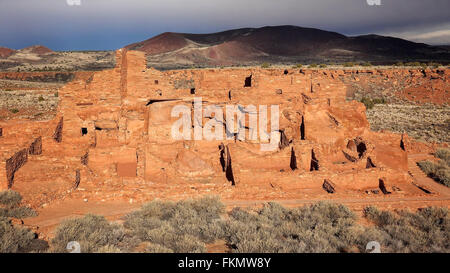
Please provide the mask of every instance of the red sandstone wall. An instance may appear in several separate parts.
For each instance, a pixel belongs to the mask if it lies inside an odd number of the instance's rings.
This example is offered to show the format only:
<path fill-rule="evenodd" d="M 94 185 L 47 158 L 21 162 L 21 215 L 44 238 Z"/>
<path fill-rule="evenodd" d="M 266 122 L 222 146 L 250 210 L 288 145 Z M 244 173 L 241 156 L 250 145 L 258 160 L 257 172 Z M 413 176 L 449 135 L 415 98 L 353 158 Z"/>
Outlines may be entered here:
<path fill-rule="evenodd" d="M 142 52 L 121 50 L 116 52 L 117 68 L 79 76 L 59 90 L 58 115 L 50 122 L 37 125 L 32 122 L 25 122 L 20 129 L 10 123 L 0 124 L 4 130 L 2 139 L 13 140 L 13 131 L 20 134 L 38 126 L 42 129 L 20 137 L 25 140 L 16 146 L 0 144 L 4 161 L 31 143 L 37 137 L 42 136 L 42 158 L 52 160 L 59 166 L 45 172 L 54 177 L 69 173 L 77 185 L 92 184 L 108 187 L 109 183 L 116 185 L 129 181 L 144 181 L 153 187 L 170 187 L 177 184 L 197 185 L 207 180 L 209 184 L 230 186 L 229 174 L 223 171 L 219 146 L 224 143 L 236 186 L 251 191 L 265 189 L 269 191 L 290 190 L 294 191 L 311 189 L 326 179 L 333 181 L 338 191 L 347 190 L 358 193 L 377 186 L 381 177 L 387 180 L 389 185 L 397 184 L 407 188 L 407 153 L 400 148 L 401 135 L 371 132 L 366 118 L 364 105 L 355 101 L 347 102 L 345 98 L 349 87 L 340 79 L 347 76 L 362 79 L 364 75 L 378 75 L 384 77 L 387 72 L 380 71 L 300 70 L 291 68 L 286 75 L 283 69 L 261 69 L 257 68 L 184 70 L 163 72 L 145 68 L 145 57 Z M 204 107 L 215 104 L 270 105 L 280 105 L 280 129 L 285 137 L 281 142 L 281 132 L 277 136 L 280 146 L 278 150 L 267 153 L 260 151 L 260 141 L 215 140 L 211 141 L 175 140 L 171 138 L 171 126 L 176 119 L 169 116 L 174 105 L 181 104 L 192 107 L 193 97 L 203 97 Z M 62 117 L 64 121 L 61 142 L 56 142 L 52 135 Z M 364 152 L 353 149 L 350 144 L 353 140 L 365 146 Z M 245 78 L 252 76 L 252 87 L 244 87 Z M 69 190 L 72 185 L 64 183 L 57 191 Z M 371 168 L 366 168 L 369 157 L 375 166 Z M 312 170 L 312 161 L 317 162 L 318 170 Z M 1 169 L 0 176 L 6 180 L 7 174 Z M 297 170 L 290 169 L 294 159 Z M 204 124 L 212 117 L 203 117 Z M 304 125 L 304 140 L 301 130 Z M 82 128 L 88 131 L 82 135 Z M 173 99 L 177 101 L 159 101 Z M 38 179 L 46 180 L 47 176 Z"/>

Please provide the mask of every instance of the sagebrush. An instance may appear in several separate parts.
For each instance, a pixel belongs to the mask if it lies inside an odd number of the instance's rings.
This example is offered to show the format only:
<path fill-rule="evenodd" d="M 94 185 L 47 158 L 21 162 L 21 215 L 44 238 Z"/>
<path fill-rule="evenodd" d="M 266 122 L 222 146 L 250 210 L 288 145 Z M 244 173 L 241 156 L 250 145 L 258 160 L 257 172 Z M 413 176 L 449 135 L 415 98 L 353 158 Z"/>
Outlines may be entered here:
<path fill-rule="evenodd" d="M 21 226 L 17 226 L 13 224 L 12 218 L 19 219 L 35 216 L 38 214 L 35 211 L 28 207 L 21 207 L 22 196 L 17 192 L 10 190 L 0 192 L 0 253 L 33 252 L 40 252 L 46 250 L 48 247 L 48 243 L 42 240 L 37 239 L 37 235 L 29 229 Z"/>
<path fill-rule="evenodd" d="M 65 220 L 57 229 L 55 236 L 52 241 L 52 252 L 67 252 L 67 243 L 74 241 L 79 242 L 82 253 L 105 252 L 112 252 L 129 251 L 137 245 L 126 235 L 122 226 L 118 224 L 108 222 L 103 216 L 89 214 L 81 218 Z"/>
<path fill-rule="evenodd" d="M 220 240 L 224 240 L 230 251 L 241 253 L 323 253 L 366 252 L 367 242 L 376 241 L 380 243 L 382 252 L 450 252 L 450 220 L 447 208 L 425 208 L 416 212 L 404 211 L 391 212 L 379 210 L 372 206 L 364 208 L 363 215 L 373 225 L 362 225 L 358 223 L 358 217 L 346 206 L 329 202 L 321 202 L 311 205 L 295 208 L 286 208 L 276 203 L 267 203 L 261 208 L 234 208 L 229 213 L 225 213 L 225 207 L 217 197 L 205 197 L 200 199 L 172 202 L 156 200 L 142 206 L 142 208 L 125 216 L 123 224 L 110 222 L 102 216 L 88 215 L 82 218 L 65 220 L 56 230 L 56 234 L 52 241 L 50 252 L 68 252 L 67 244 L 72 241 L 79 242 L 82 252 L 114 253 L 121 252 L 173 253 L 193 253 L 206 252 L 206 245 Z M 26 229 L 14 227 L 8 219 L 0 217 L 0 252 L 18 252 L 43 251 L 42 242 L 35 239 L 35 234 Z M 9 204 L 17 204 L 19 198 L 13 193 L 0 195 L 0 201 Z M 438 152 L 441 159 L 447 156 L 447 152 Z"/>
<path fill-rule="evenodd" d="M 126 216 L 125 219 L 124 227 L 130 231 L 132 235 L 144 242 L 149 242 L 153 244 L 148 251 L 153 252 L 157 249 L 175 252 L 206 252 L 205 243 L 210 243 L 217 239 L 224 237 L 223 224 L 221 217 L 224 211 L 224 205 L 220 202 L 218 198 L 208 197 L 199 199 L 173 202 L 154 201 L 144 205 L 141 209 Z"/>
<path fill-rule="evenodd" d="M 417 163 L 417 164 L 426 175 L 432 178 L 436 181 L 450 188 L 450 149 L 438 149 L 434 155 L 441 160 L 436 163 L 429 161 L 421 161 Z"/>

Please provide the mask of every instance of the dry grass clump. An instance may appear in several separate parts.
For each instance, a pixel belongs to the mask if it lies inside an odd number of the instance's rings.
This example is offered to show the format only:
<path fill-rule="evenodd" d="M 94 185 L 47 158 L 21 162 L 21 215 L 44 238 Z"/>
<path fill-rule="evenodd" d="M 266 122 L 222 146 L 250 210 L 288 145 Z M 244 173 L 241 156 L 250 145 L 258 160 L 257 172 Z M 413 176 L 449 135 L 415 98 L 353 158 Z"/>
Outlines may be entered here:
<path fill-rule="evenodd" d="M 373 240 L 379 241 L 383 248 L 383 252 L 421 253 L 428 252 L 450 252 L 450 217 L 446 208 L 437 208 L 431 207 L 420 210 L 416 213 L 412 213 L 407 211 L 401 211 L 397 215 L 391 212 L 385 211 L 380 211 L 374 207 L 367 207 L 364 211 L 365 217 L 376 224 L 377 229 L 382 232 Z"/>
<path fill-rule="evenodd" d="M 422 169 L 422 170 L 426 175 L 432 178 L 436 181 L 450 188 L 450 149 L 438 149 L 434 155 L 441 160 L 436 163 L 429 161 L 421 161 L 416 164 Z"/>
<path fill-rule="evenodd" d="M 124 227 L 130 231 L 131 235 L 136 237 L 143 242 L 150 242 L 151 244 L 147 249 L 148 252 L 154 252 L 197 253 L 206 251 L 205 243 L 210 243 L 224 236 L 223 232 L 223 221 L 221 221 L 221 215 L 224 211 L 224 205 L 220 202 L 218 198 L 210 197 L 205 197 L 200 199 L 175 202 L 170 202 L 154 201 L 144 205 L 141 209 L 126 216 L 125 219 Z"/>

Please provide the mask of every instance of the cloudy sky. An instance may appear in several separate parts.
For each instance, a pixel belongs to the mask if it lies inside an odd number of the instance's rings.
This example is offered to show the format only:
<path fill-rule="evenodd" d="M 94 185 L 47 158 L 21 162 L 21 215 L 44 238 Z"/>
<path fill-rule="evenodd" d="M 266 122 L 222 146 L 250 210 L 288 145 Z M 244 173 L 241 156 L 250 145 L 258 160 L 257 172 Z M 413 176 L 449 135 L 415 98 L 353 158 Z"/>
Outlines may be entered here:
<path fill-rule="evenodd" d="M 260 27 L 270 25 L 293 25 L 318 28 L 342 33 L 348 35 L 356 35 L 373 33 L 398 37 L 431 44 L 450 44 L 450 0 L 3 0 L 0 0 L 0 45 L 17 49 L 36 44 L 42 44 L 54 50 L 87 50 L 117 49 L 133 42 L 144 40 L 160 33 L 169 31 L 174 32 L 207 33 L 242 27 Z M 382 5 L 371 5 L 367 3 L 380 1 Z"/>

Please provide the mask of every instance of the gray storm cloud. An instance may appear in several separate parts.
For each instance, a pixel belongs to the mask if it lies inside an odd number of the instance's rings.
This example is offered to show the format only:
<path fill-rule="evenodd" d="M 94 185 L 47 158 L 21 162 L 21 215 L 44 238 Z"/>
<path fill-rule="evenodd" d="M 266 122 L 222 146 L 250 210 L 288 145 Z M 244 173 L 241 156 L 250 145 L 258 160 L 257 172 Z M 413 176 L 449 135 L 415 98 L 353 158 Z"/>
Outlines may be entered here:
<path fill-rule="evenodd" d="M 423 42 L 438 43 L 448 42 L 450 0 L 380 0 L 381 5 L 368 5 L 367 0 L 230 0 L 223 1 L 213 0 L 79 0 L 81 5 L 68 5 L 78 0 L 0 0 L 0 46 L 20 47 L 38 43 L 46 44 L 57 49 L 106 49 L 117 48 L 129 43 L 145 39 L 166 31 L 201 33 L 215 32 L 232 28 L 249 27 L 259 27 L 269 25 L 293 25 L 313 27 L 334 31 L 349 35 L 373 33 L 394 35 Z"/>

